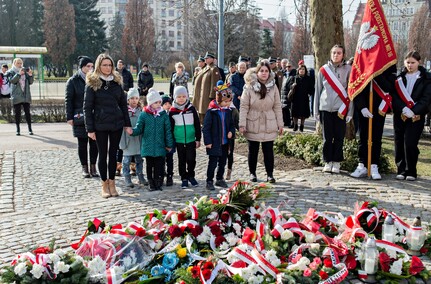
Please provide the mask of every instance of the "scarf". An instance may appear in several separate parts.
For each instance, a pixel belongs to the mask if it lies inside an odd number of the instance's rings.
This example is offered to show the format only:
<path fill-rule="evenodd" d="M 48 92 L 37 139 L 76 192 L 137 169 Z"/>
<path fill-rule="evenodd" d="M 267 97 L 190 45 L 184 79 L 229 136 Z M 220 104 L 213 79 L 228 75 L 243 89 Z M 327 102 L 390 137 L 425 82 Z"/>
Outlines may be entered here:
<path fill-rule="evenodd" d="M 162 107 L 160 107 L 156 109 L 152 108 L 149 104 L 148 106 L 144 107 L 144 110 L 145 112 L 150 114 L 154 116 L 155 117 L 160 116 L 160 114 L 163 110 L 164 111 Z"/>
<path fill-rule="evenodd" d="M 137 107 L 133 108 L 130 106 L 128 106 L 128 111 L 131 112 L 131 117 L 134 117 L 137 110 Z"/>
<path fill-rule="evenodd" d="M 106 81 L 111 81 L 115 78 L 114 77 L 112 74 L 108 76 L 106 76 L 102 74 L 101 73 L 100 78 L 101 78 Z"/>
<path fill-rule="evenodd" d="M 229 109 L 229 107 L 222 107 L 217 103 L 215 99 L 211 101 L 209 105 L 208 109 L 216 109 L 223 112 Z"/>
<path fill-rule="evenodd" d="M 178 110 L 179 112 L 189 109 L 185 107 L 188 106 L 190 102 L 188 98 L 184 104 L 180 105 L 175 101 L 173 102 L 173 106 L 174 110 Z"/>
<path fill-rule="evenodd" d="M 19 84 L 22 90 L 22 92 L 25 92 L 25 85 L 26 77 L 25 73 L 22 75 L 20 75 Z M 20 73 L 20 69 L 18 69 L 14 64 L 11 69 L 15 74 L 19 74 Z"/>

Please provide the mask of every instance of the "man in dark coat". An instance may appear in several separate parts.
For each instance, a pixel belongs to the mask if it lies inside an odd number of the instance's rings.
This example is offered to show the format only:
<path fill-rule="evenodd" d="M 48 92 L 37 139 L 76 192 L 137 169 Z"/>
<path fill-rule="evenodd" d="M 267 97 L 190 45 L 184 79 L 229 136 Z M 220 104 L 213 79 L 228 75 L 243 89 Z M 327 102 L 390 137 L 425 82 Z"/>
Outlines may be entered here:
<path fill-rule="evenodd" d="M 148 90 L 153 87 L 154 83 L 154 81 L 153 76 L 149 70 L 149 66 L 147 62 L 142 65 L 142 70 L 139 72 L 138 77 L 138 86 L 140 90 L 140 96 L 144 96 L 145 98 L 148 93 Z"/>
<path fill-rule="evenodd" d="M 118 71 L 121 75 L 123 79 L 123 87 L 124 91 L 128 92 L 129 90 L 129 89 L 133 88 L 133 77 L 130 71 L 125 68 L 124 62 L 121 59 L 117 61 L 117 66 L 116 71 Z"/>

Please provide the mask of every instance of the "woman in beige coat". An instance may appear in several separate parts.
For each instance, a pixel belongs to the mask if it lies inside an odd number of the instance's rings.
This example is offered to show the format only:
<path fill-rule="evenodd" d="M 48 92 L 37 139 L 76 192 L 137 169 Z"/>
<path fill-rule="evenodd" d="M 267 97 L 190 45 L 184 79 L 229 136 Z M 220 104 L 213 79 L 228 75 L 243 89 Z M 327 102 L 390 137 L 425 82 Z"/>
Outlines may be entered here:
<path fill-rule="evenodd" d="M 271 183 L 276 183 L 273 175 L 274 159 L 273 143 L 277 136 L 283 132 L 283 126 L 282 111 L 279 91 L 275 83 L 274 74 L 271 70 L 268 62 L 263 61 L 255 68 L 249 69 L 244 76 L 246 83 L 241 98 L 239 128 L 240 132 L 244 135 L 248 142 L 249 151 L 248 156 L 248 162 L 250 174 L 250 181 L 257 182 L 256 171 L 259 148 L 261 142 L 264 158 L 264 162 L 267 175 L 267 181 Z"/>

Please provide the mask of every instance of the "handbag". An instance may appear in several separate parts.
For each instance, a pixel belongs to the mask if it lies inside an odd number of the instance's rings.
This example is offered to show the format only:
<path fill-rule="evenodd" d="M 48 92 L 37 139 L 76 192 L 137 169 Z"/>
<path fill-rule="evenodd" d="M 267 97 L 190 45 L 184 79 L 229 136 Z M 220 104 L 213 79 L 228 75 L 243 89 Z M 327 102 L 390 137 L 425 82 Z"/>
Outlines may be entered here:
<path fill-rule="evenodd" d="M 84 117 L 83 110 L 81 109 L 77 109 L 79 110 L 76 110 L 74 115 L 73 118 L 73 122 L 75 126 L 79 126 L 84 125 Z"/>
<path fill-rule="evenodd" d="M 287 100 L 289 103 L 292 102 L 294 94 L 295 94 L 296 86 L 296 78 L 295 76 L 294 83 L 295 85 L 292 87 L 291 88 L 288 93 L 287 98 Z"/>

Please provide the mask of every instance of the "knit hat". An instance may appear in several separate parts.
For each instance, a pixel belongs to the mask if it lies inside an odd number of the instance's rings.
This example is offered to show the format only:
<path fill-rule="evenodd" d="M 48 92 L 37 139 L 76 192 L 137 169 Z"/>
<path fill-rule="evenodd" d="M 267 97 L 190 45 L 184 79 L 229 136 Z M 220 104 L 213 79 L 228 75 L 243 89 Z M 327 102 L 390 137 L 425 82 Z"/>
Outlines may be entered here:
<path fill-rule="evenodd" d="M 226 101 L 228 102 L 232 100 L 232 92 L 230 88 L 228 87 L 230 86 L 229 83 L 224 84 L 222 80 L 220 80 L 217 82 L 217 86 L 214 88 L 216 92 L 216 101 L 219 105 L 222 101 Z"/>
<path fill-rule="evenodd" d="M 94 63 L 92 59 L 86 56 L 79 56 L 78 59 L 79 67 L 80 69 L 85 66 L 89 63 Z"/>
<path fill-rule="evenodd" d="M 189 95 L 187 89 L 183 86 L 177 86 L 174 88 L 173 97 L 175 101 L 176 99 L 176 97 L 181 94 L 182 95 L 186 95 L 187 100 L 189 97 Z"/>
<path fill-rule="evenodd" d="M 163 95 L 161 96 L 162 100 L 162 107 L 165 103 L 169 103 L 172 104 L 172 100 L 169 95 Z"/>
<path fill-rule="evenodd" d="M 128 92 L 127 93 L 127 100 L 131 99 L 129 98 L 135 97 L 139 98 L 139 91 L 135 88 L 130 88 Z"/>
<path fill-rule="evenodd" d="M 162 101 L 162 99 L 159 93 L 159 92 L 152 88 L 150 88 L 146 97 L 148 105 L 150 106 L 155 103 L 159 101 Z"/>

